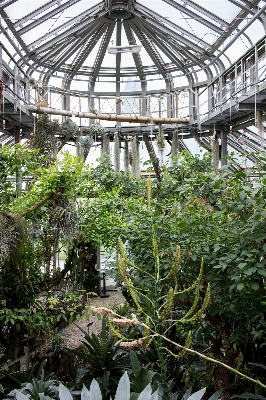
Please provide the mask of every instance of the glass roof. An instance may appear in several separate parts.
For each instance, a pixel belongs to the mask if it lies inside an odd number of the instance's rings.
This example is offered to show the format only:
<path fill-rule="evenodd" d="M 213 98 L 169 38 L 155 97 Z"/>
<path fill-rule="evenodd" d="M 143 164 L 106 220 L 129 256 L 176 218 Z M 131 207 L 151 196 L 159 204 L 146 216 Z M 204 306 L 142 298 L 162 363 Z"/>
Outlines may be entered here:
<path fill-rule="evenodd" d="M 69 80 L 85 77 L 92 81 L 101 80 L 113 76 L 117 81 L 122 77 L 138 76 L 140 81 L 152 79 L 152 75 L 159 75 L 165 78 L 170 74 L 178 73 L 186 77 L 191 75 L 192 70 L 199 73 L 198 81 L 204 76 L 207 68 L 211 75 L 213 70 L 220 72 L 223 65 L 226 67 L 244 53 L 246 49 L 262 37 L 265 31 L 265 1 L 255 0 L 107 0 L 103 1 L 87 0 L 3 0 L 0 7 L 2 36 L 2 42 L 13 46 L 16 60 L 29 67 L 29 73 L 42 72 L 52 77 L 58 73 L 67 74 Z M 140 53 L 116 54 L 108 54 L 108 47 L 142 45 Z"/>

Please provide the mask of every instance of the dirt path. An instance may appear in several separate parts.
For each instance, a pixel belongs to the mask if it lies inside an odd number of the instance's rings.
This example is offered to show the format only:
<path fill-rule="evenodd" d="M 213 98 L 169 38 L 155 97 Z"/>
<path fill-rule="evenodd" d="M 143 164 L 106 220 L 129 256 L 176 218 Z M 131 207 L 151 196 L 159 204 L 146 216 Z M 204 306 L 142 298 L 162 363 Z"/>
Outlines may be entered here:
<path fill-rule="evenodd" d="M 79 326 L 88 333 L 88 323 L 92 322 L 93 323 L 89 328 L 89 334 L 93 333 L 98 334 L 101 330 L 101 326 L 102 322 L 98 320 L 96 316 L 90 315 L 88 321 L 88 313 L 84 313 L 86 314 L 79 320 L 69 325 L 61 331 L 60 335 L 64 340 L 64 346 L 68 348 L 78 348 L 83 339 L 84 335 L 82 332 L 75 324 Z M 97 297 L 89 299 L 88 304 L 90 310 L 90 306 L 101 307 L 108 307 L 111 305 L 119 305 L 124 302 L 124 298 L 120 291 L 111 291 L 107 293 L 111 296 L 105 298 Z"/>

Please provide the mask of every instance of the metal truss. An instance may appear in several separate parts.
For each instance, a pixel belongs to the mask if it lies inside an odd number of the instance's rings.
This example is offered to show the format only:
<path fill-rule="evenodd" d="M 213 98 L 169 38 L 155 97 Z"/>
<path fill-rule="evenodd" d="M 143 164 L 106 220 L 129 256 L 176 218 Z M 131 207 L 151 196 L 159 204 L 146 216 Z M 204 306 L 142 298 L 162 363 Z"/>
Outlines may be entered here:
<path fill-rule="evenodd" d="M 83 2 L 83 0 L 68 0 L 62 4 L 56 0 L 51 0 L 18 20 L 12 21 L 8 15 L 9 6 L 13 4 L 13 0 L 5 0 L 0 7 L 0 14 L 4 21 L 2 31 L 11 42 L 13 36 L 19 45 L 16 49 L 17 54 L 21 56 L 21 62 L 36 70 L 40 66 L 47 68 L 46 73 L 51 74 L 61 71 L 71 73 L 73 66 L 67 60 L 77 52 L 82 62 L 76 62 L 74 73 L 85 74 L 82 64 L 86 65 L 88 53 L 83 49 L 97 31 L 100 35 L 98 39 L 101 43 L 101 47 L 94 62 L 90 67 L 92 74 L 91 80 L 96 80 L 98 76 L 107 74 L 102 64 L 111 36 L 108 21 L 117 10 L 124 10 L 129 13 L 129 18 L 122 21 L 128 42 L 133 44 L 140 40 L 144 49 L 153 61 L 155 68 L 146 68 L 141 61 L 141 55 L 133 54 L 135 72 L 132 68 L 132 75 L 137 74 L 143 82 L 149 74 L 159 73 L 164 77 L 172 71 L 177 70 L 187 74 L 189 66 L 195 66 L 194 74 L 207 68 L 215 63 L 222 73 L 223 67 L 220 57 L 232 44 L 241 35 L 245 36 L 245 31 L 256 19 L 260 19 L 266 28 L 265 22 L 266 18 L 266 6 L 258 8 L 259 0 L 227 0 L 239 7 L 239 13 L 230 23 L 191 0 L 187 0 L 182 4 L 174 0 L 161 0 L 186 16 L 191 18 L 212 31 L 219 38 L 211 45 L 202 38 L 197 37 L 193 31 L 187 30 L 151 9 L 133 0 L 118 1 L 114 0 L 105 0 L 51 29 L 40 37 L 27 44 L 23 39 L 25 35 L 52 18 L 58 17 L 65 11 Z M 128 76 L 128 72 L 122 68 L 117 54 L 117 61 L 112 73 L 110 68 L 108 74 L 117 77 Z M 172 61 L 172 65 L 166 65 L 160 56 L 157 49 L 163 52 Z M 239 23 L 248 16 L 250 17 L 246 25 L 238 30 Z M 224 47 L 222 45 L 234 32 L 232 39 Z M 117 28 L 120 22 L 118 18 L 115 23 Z M 151 34 L 155 39 L 151 45 Z M 245 39 L 250 40 L 247 34 Z"/>

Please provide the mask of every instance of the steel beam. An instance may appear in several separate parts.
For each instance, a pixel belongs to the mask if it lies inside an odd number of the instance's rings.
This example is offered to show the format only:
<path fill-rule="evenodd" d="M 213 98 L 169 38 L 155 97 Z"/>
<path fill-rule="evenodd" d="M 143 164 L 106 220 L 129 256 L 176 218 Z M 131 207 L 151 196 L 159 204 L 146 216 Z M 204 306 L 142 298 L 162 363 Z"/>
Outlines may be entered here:
<path fill-rule="evenodd" d="M 81 49 L 93 40 L 94 35 L 93 34 L 103 27 L 104 22 L 99 21 L 97 20 L 98 23 L 92 24 L 92 25 L 89 30 L 90 31 L 84 32 L 85 36 L 82 40 L 76 39 L 74 44 L 70 45 L 71 47 L 66 48 L 63 54 L 60 55 L 56 61 L 52 66 L 53 70 L 58 69 L 64 64 L 67 59 L 68 59 L 80 49 Z"/>
<path fill-rule="evenodd" d="M 117 96 L 116 105 L 116 113 L 120 115 L 121 111 L 122 102 L 120 99 L 121 92 L 120 77 L 121 57 L 121 53 L 118 52 L 116 55 L 116 98 Z M 122 21 L 117 21 L 116 26 L 116 46 L 121 46 Z M 117 121 L 117 126 L 121 126 L 121 122 Z"/>
<path fill-rule="evenodd" d="M 145 80 L 145 76 L 143 72 L 143 67 L 140 55 L 139 53 L 132 53 L 133 58 L 135 63 L 138 74 L 140 81 Z M 124 21 L 123 24 L 127 38 L 129 45 L 133 45 L 137 44 L 137 43 L 133 34 L 133 32 L 127 21 Z"/>
<path fill-rule="evenodd" d="M 253 14 L 254 12 L 251 10 L 250 5 L 250 3 L 249 2 L 246 3 L 249 3 L 249 4 L 243 3 L 238 2 L 240 1 L 234 0 L 229 0 L 229 2 L 230 2 L 238 7 L 243 10 L 245 10 Z"/>
<path fill-rule="evenodd" d="M 178 31 L 183 35 L 188 37 L 193 40 L 198 44 L 200 44 L 207 49 L 208 48 L 210 47 L 210 44 L 199 38 L 195 35 L 188 31 L 175 24 L 168 19 L 167 19 L 153 11 L 143 6 L 144 5 L 137 4 L 133 13 L 134 15 L 135 10 L 143 11 L 146 17 L 148 14 L 150 17 L 156 21 L 158 20 L 163 23 Z M 147 16 L 146 19 L 147 21 Z"/>
<path fill-rule="evenodd" d="M 18 30 L 18 34 L 22 35 L 51 18 L 61 12 L 80 1 L 81 0 L 69 0 L 68 2 L 63 4 L 59 6 L 55 9 L 49 12 L 30 23 L 24 27 Z M 58 6 L 58 1 L 53 1 L 49 3 L 33 12 L 33 13 L 29 14 L 15 24 L 13 25 L 16 27 L 28 21 L 41 13 L 47 9 L 50 3 L 53 3 L 50 7 L 57 3 Z"/>
<path fill-rule="evenodd" d="M 12 33 L 19 44 L 26 54 L 27 56 L 29 52 L 29 51 L 26 45 L 20 36 L 17 32 L 12 23 L 5 10 L 1 7 L 0 8 L 0 15 L 4 20 L 8 28 Z M 3 28 L 3 32 L 5 30 L 4 26 Z M 2 24 L 1 25 L 2 27 Z"/>
<path fill-rule="evenodd" d="M 3 52 L 2 43 L 0 43 L 0 81 L 3 77 L 3 63 L 2 65 L 3 61 L 2 54 Z M 2 88 L 1 86 L 1 90 L 3 90 L 3 84 L 1 84 Z"/>
<path fill-rule="evenodd" d="M 259 103 L 255 104 L 254 102 L 252 103 L 239 103 L 238 105 L 238 109 L 241 110 L 255 110 L 266 111 L 266 103 Z"/>
<path fill-rule="evenodd" d="M 65 52 L 66 50 L 66 45 L 64 41 L 61 45 L 57 44 L 59 45 L 55 47 L 51 50 L 45 53 L 40 57 L 38 57 L 38 64 L 43 65 L 46 61 L 57 58 L 57 59 L 61 57 Z M 73 44 L 71 43 L 70 42 L 68 48 Z"/>
<path fill-rule="evenodd" d="M 142 19 L 143 23 L 148 22 L 149 22 L 152 27 L 153 25 L 154 34 L 156 34 L 159 30 L 164 34 L 165 38 L 168 38 L 168 36 L 172 38 L 173 37 L 178 41 L 189 47 L 195 51 L 201 53 L 203 52 L 203 48 L 194 43 L 187 39 L 183 36 L 178 34 L 171 29 L 170 29 L 163 25 L 159 23 L 154 19 L 150 18 L 146 14 L 144 19 L 143 20 L 142 15 L 144 15 L 135 8 L 132 12 L 135 16 L 139 17 L 139 19 Z"/>
<path fill-rule="evenodd" d="M 131 27 L 134 32 L 141 42 L 147 52 L 157 68 L 159 73 L 165 78 L 167 74 L 165 70 L 164 63 L 160 55 L 155 48 L 152 43 L 144 34 L 142 30 L 138 25 L 139 24 L 135 24 L 134 19 L 128 22 L 130 27 Z"/>
<path fill-rule="evenodd" d="M 135 19 L 134 23 L 138 25 L 139 29 L 142 29 L 146 36 L 155 43 L 158 48 L 185 74 L 186 74 L 190 73 L 184 67 L 181 61 L 178 60 L 175 54 L 172 53 L 168 48 L 167 43 L 164 43 L 164 42 L 163 38 L 157 38 L 154 32 L 150 32 L 146 27 L 147 26 L 145 21 L 139 21 L 139 19 Z M 168 79 L 168 76 L 164 77 Z"/>
<path fill-rule="evenodd" d="M 212 30 L 220 34 L 223 33 L 223 30 L 215 25 L 209 21 L 203 18 L 197 14 L 183 6 L 177 3 L 173 0 L 162 0 L 171 6 L 177 9 L 187 15 L 188 15 L 197 21 L 206 26 Z"/>
<path fill-rule="evenodd" d="M 115 23 L 113 20 L 108 26 L 107 30 L 106 31 L 103 36 L 98 52 L 96 56 L 92 70 L 93 71 L 91 77 L 92 80 L 95 81 L 97 77 L 101 67 L 102 62 L 104 58 L 106 51 L 107 48 L 113 33 L 115 27 Z"/>
<path fill-rule="evenodd" d="M 266 9 L 266 5 L 265 5 L 258 11 L 252 17 L 243 28 L 239 29 L 236 34 L 231 41 L 226 44 L 222 49 L 223 50 L 219 50 L 219 54 L 212 60 L 213 62 L 218 59 L 219 59 L 220 55 L 224 53 L 245 31 L 249 26 L 253 24 L 260 15 L 264 13 Z M 248 11 L 244 10 L 236 17 L 230 25 L 230 28 L 221 38 L 217 40 L 215 44 L 212 46 L 210 51 L 213 53 L 217 50 L 218 50 L 222 43 L 226 42 L 225 41 L 238 26 L 239 24 L 239 18 L 240 18 L 244 19 L 249 13 Z M 254 0 L 251 4 L 252 7 L 256 7 L 260 0 Z"/>
<path fill-rule="evenodd" d="M 100 38 L 104 33 L 106 29 L 106 24 L 105 24 L 91 37 L 88 44 L 84 46 L 84 47 L 75 60 L 74 59 L 72 70 L 70 76 L 71 79 L 77 72 L 87 57 L 91 52 L 97 43 L 100 39 Z"/>
<path fill-rule="evenodd" d="M 55 37 L 43 45 L 38 47 L 42 49 L 42 47 L 48 44 L 48 48 L 52 46 L 49 44 L 54 44 L 58 41 L 67 37 L 75 33 L 80 30 L 82 32 L 84 27 L 92 22 L 97 18 L 105 15 L 107 11 L 103 9 L 104 2 L 102 2 L 89 9 L 86 13 L 82 13 L 72 19 L 68 22 L 59 26 L 59 27 L 51 31 L 46 33 L 40 38 L 33 42 L 28 45 L 28 48 L 33 48 L 37 46 L 42 42 L 50 38 L 51 37 Z M 58 35 L 56 34 L 65 29 L 65 30 L 62 34 Z M 72 25 L 71 29 L 68 25 Z"/>
<path fill-rule="evenodd" d="M 229 24 L 221 18 L 218 16 L 209 11 L 193 1 L 189 0 L 185 0 L 184 3 L 184 5 L 188 5 L 195 9 L 207 17 L 213 20 L 219 24 L 226 27 L 229 27 Z"/>
<path fill-rule="evenodd" d="M 96 22 L 94 16 L 92 16 L 87 19 L 81 23 L 68 30 L 68 31 L 61 34 L 40 46 L 34 51 L 34 54 L 39 54 L 52 48 L 57 45 L 58 45 L 58 42 L 66 42 L 70 40 L 71 38 L 78 39 L 82 39 L 84 34 L 84 29 L 86 32 L 86 28 L 90 28 Z"/>
<path fill-rule="evenodd" d="M 3 0 L 3 3 L 1 5 L 2 8 L 4 8 L 16 2 L 18 0 L 7 0 L 5 1 Z"/>

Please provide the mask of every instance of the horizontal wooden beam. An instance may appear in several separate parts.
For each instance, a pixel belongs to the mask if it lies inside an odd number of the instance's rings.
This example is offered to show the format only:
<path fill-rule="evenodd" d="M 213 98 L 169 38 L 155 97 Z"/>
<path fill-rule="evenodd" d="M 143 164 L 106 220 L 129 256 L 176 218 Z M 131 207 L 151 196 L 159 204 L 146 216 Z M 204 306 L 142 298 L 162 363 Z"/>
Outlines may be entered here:
<path fill-rule="evenodd" d="M 77 112 L 57 109 L 53 108 L 45 107 L 41 107 L 30 105 L 26 108 L 31 112 L 38 114 L 59 115 L 63 116 L 93 119 L 122 122 L 141 123 L 167 124 L 189 124 L 190 120 L 188 117 L 184 118 L 164 118 L 144 116 L 112 114 L 107 114 L 84 112 Z"/>

